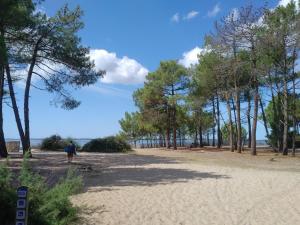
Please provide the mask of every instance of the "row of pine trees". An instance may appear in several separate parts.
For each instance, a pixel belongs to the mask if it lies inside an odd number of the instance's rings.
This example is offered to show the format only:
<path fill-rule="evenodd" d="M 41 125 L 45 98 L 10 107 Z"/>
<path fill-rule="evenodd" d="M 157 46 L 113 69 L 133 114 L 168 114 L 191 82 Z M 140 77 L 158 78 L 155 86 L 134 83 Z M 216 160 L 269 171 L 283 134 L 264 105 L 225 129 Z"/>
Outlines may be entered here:
<path fill-rule="evenodd" d="M 258 123 L 262 123 L 269 143 L 274 151 L 280 152 L 284 155 L 288 154 L 288 149 L 292 148 L 292 155 L 295 155 L 300 119 L 299 78 L 299 66 L 297 71 L 297 63 L 299 63 L 300 35 L 300 19 L 299 4 L 292 1 L 286 6 L 279 6 L 275 9 L 257 8 L 251 5 L 235 10 L 215 23 L 214 30 L 205 39 L 202 53 L 198 56 L 199 63 L 188 68 L 181 65 L 175 60 L 161 62 L 159 68 L 147 75 L 144 86 L 136 91 L 132 96 L 139 111 L 132 113 L 126 113 L 124 118 L 119 121 L 122 129 L 121 135 L 134 142 L 140 139 L 146 139 L 155 140 L 161 146 L 177 148 L 177 143 L 181 145 L 187 137 L 194 138 L 194 144 L 201 146 L 208 144 L 212 136 L 213 144 L 220 148 L 226 140 L 231 150 L 241 153 L 246 142 L 253 156 L 257 154 L 257 135 Z"/>

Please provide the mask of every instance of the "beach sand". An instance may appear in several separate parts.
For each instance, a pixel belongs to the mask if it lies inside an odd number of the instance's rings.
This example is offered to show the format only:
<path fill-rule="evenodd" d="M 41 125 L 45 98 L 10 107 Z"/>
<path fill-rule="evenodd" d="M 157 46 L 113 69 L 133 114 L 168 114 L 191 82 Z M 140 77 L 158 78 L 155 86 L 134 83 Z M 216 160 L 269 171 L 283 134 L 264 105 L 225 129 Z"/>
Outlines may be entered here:
<path fill-rule="evenodd" d="M 81 212 L 82 220 L 79 224 L 94 225 L 195 225 L 235 225 L 295 225 L 300 224 L 300 159 L 277 156 L 272 153 L 268 154 L 262 154 L 258 157 L 253 157 L 245 153 L 241 154 L 226 152 L 216 152 L 203 150 L 195 152 L 189 151 L 178 151 L 148 150 L 139 150 L 131 154 L 82 154 L 77 160 L 89 164 L 89 168 L 82 167 L 87 192 L 72 197 L 72 202 L 79 207 L 83 208 Z"/>

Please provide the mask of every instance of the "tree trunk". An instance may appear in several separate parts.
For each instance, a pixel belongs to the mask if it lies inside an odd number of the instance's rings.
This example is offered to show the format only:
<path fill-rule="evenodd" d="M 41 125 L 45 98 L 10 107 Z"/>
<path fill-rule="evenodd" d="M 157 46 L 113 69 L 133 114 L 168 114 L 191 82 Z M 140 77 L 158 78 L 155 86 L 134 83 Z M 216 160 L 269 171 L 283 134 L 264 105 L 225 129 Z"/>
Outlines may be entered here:
<path fill-rule="evenodd" d="M 26 152 L 26 148 L 27 150 L 28 148 L 25 138 L 24 132 L 21 121 L 18 108 L 14 91 L 13 83 L 12 78 L 10 73 L 10 69 L 8 64 L 7 63 L 5 67 L 6 72 L 9 89 L 9 91 L 11 99 L 13 109 L 17 126 L 23 149 L 23 154 L 27 153 Z"/>
<path fill-rule="evenodd" d="M 296 91 L 296 87 L 295 83 L 296 77 L 295 68 L 296 50 L 294 50 L 293 57 L 293 77 L 292 81 L 293 91 L 293 120 L 293 129 L 292 146 L 292 156 L 295 157 L 296 149 L 296 97 L 297 99 Z"/>
<path fill-rule="evenodd" d="M 216 121 L 215 123 L 216 119 L 215 105 L 214 96 L 212 100 L 213 112 L 213 130 L 212 131 L 213 135 L 212 146 L 215 146 L 215 125 Z"/>
<path fill-rule="evenodd" d="M 33 71 L 36 61 L 39 44 L 41 39 L 39 39 L 34 49 L 30 66 L 28 71 L 25 89 L 24 96 L 24 118 L 25 136 L 25 140 L 27 148 L 25 150 L 31 151 L 30 150 L 30 145 L 31 147 L 30 140 L 30 133 L 29 106 L 29 97 L 32 77 Z"/>
<path fill-rule="evenodd" d="M 248 102 L 247 115 L 248 133 L 248 148 L 251 148 L 251 135 L 252 137 L 251 132 L 251 114 L 250 116 L 251 112 L 251 97 L 249 91 L 248 93 L 248 97 L 247 95 L 248 99 L 247 98 Z"/>
<path fill-rule="evenodd" d="M 173 149 L 176 150 L 177 148 L 177 135 L 176 131 L 177 133 L 176 118 L 176 106 L 174 106 L 173 111 Z"/>
<path fill-rule="evenodd" d="M 210 146 L 209 133 L 207 130 L 207 145 Z"/>
<path fill-rule="evenodd" d="M 256 131 L 257 127 L 258 111 L 258 104 L 259 98 L 258 87 L 258 83 L 255 76 L 255 84 L 254 101 L 254 110 L 253 117 L 252 132 L 251 149 L 251 153 L 252 155 L 256 155 L 257 154 L 256 147 Z"/>
<path fill-rule="evenodd" d="M 177 104 L 173 103 L 172 110 L 172 117 L 173 133 L 173 149 L 176 150 L 177 148 L 177 138 L 176 131 L 177 133 L 176 119 L 176 105 Z M 172 96 L 174 96 L 175 95 L 174 86 L 173 84 L 172 86 Z"/>
<path fill-rule="evenodd" d="M 168 105 L 167 111 L 168 117 L 167 121 L 168 119 L 167 124 L 166 139 L 166 145 L 169 150 L 170 147 L 170 132 L 171 128 L 170 123 L 171 118 L 170 120 L 171 113 L 170 115 L 170 109 Z"/>
<path fill-rule="evenodd" d="M 254 108 L 253 119 L 252 132 L 251 149 L 251 153 L 252 155 L 256 155 L 257 154 L 256 145 L 256 134 L 257 128 L 258 114 L 258 110 L 259 92 L 259 85 L 257 69 L 257 62 L 256 51 L 254 41 L 252 36 L 251 39 L 251 48 L 252 66 L 253 76 L 254 94 Z"/>
<path fill-rule="evenodd" d="M 219 102 L 219 98 L 218 94 L 216 98 L 217 102 L 216 101 L 217 105 L 217 135 L 218 137 L 217 148 L 221 148 L 221 140 L 222 142 L 221 137 L 220 122 L 220 115 Z"/>
<path fill-rule="evenodd" d="M 283 95 L 284 99 L 283 107 L 284 119 L 283 139 L 283 150 L 282 154 L 284 155 L 288 155 L 288 94 L 287 85 L 287 81 L 288 80 L 284 79 L 284 91 Z"/>
<path fill-rule="evenodd" d="M 277 107 L 278 123 L 278 146 L 279 152 L 283 152 L 283 132 L 284 126 L 282 120 L 283 120 L 282 107 L 282 93 L 278 93 Z"/>
<path fill-rule="evenodd" d="M 197 147 L 198 145 L 198 131 L 199 130 L 195 129 L 194 143 L 194 145 L 193 143 L 194 147 Z"/>
<path fill-rule="evenodd" d="M 0 62 L 0 74 L 1 72 L 0 77 L 1 75 L 0 80 L 0 157 L 2 157 L 6 158 L 8 155 L 7 149 L 6 146 L 5 138 L 3 128 L 3 104 L 4 86 L 4 62 Z"/>
<path fill-rule="evenodd" d="M 233 136 L 234 144 L 234 149 L 237 150 L 237 140 L 236 136 L 237 132 L 237 122 L 236 113 L 236 109 L 233 98 L 231 100 L 232 102 L 234 115 L 234 119 L 235 131 Z"/>
<path fill-rule="evenodd" d="M 241 114 L 240 105 L 240 92 L 238 87 L 236 85 L 235 92 L 236 109 L 237 115 L 237 149 L 238 153 L 241 153 L 242 147 L 242 143 L 241 126 L 241 116 L 240 112 Z"/>
<path fill-rule="evenodd" d="M 226 93 L 226 103 L 228 115 L 229 123 L 229 143 L 231 152 L 234 152 L 233 139 L 233 126 L 232 121 L 231 108 L 229 100 L 229 95 L 230 94 Z"/>
<path fill-rule="evenodd" d="M 263 120 L 266 133 L 267 137 L 269 137 L 269 133 L 267 125 L 267 122 L 264 109 L 262 100 L 261 95 L 259 99 L 260 106 L 262 113 Z"/>
<path fill-rule="evenodd" d="M 199 130 L 199 146 L 202 147 L 203 147 L 203 143 L 202 132 L 202 126 L 200 123 Z"/>

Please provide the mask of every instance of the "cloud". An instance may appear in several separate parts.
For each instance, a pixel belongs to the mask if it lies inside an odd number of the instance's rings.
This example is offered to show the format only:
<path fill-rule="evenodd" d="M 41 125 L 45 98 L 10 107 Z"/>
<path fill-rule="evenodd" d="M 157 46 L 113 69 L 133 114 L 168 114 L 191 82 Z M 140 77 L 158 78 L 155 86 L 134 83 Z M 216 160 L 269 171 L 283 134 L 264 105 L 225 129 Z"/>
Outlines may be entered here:
<path fill-rule="evenodd" d="M 183 17 L 184 20 L 190 20 L 198 16 L 199 12 L 192 10 L 194 11 L 189 12 L 186 16 Z"/>
<path fill-rule="evenodd" d="M 106 72 L 105 76 L 100 81 L 104 83 L 117 84 L 135 84 L 142 83 L 145 79 L 145 78 L 149 71 L 143 66 L 135 60 L 125 56 L 121 58 L 117 57 L 116 53 L 110 52 L 103 49 L 94 49 L 90 51 L 90 55 L 91 59 L 95 62 L 96 69 L 105 70 Z"/>
<path fill-rule="evenodd" d="M 185 52 L 184 52 L 182 57 L 179 61 L 179 65 L 180 64 L 188 68 L 192 65 L 198 64 L 198 55 L 204 53 L 205 51 L 205 50 L 197 46 L 189 51 Z"/>
<path fill-rule="evenodd" d="M 207 16 L 210 17 L 215 17 L 221 10 L 219 3 L 217 4 L 216 4 L 212 10 L 208 11 Z"/>
<path fill-rule="evenodd" d="M 117 57 L 116 53 L 112 53 L 107 51 L 103 49 L 92 49 L 89 54 L 91 59 L 95 62 L 95 66 L 97 70 L 105 70 L 106 72 L 103 78 L 100 79 L 100 82 L 108 84 L 127 84 L 127 85 L 143 83 L 147 74 L 148 74 L 148 70 L 143 66 L 135 60 L 125 56 L 121 58 Z M 50 68 L 54 69 L 56 71 L 60 71 L 64 70 L 64 65 L 54 64 L 47 61 L 42 62 L 44 65 L 40 64 L 34 67 L 34 72 L 46 77 L 54 72 Z M 21 79 L 16 83 L 20 88 L 24 88 L 29 68 L 29 64 L 20 69 L 15 71 L 13 71 L 13 75 Z M 41 79 L 40 77 L 34 74 L 32 78 L 32 84 L 37 84 Z"/>
<path fill-rule="evenodd" d="M 292 1 L 294 0 L 280 0 L 279 1 L 278 6 L 286 6 Z M 294 1 L 296 4 L 298 8 L 299 1 L 300 0 L 295 0 Z"/>
<path fill-rule="evenodd" d="M 179 13 L 174 14 L 171 18 L 171 21 L 177 23 L 180 21 L 180 17 Z"/>
<path fill-rule="evenodd" d="M 128 99 L 132 99 L 132 92 L 128 91 L 128 90 L 115 87 L 111 84 L 101 84 L 98 82 L 97 84 L 90 86 L 84 87 L 83 89 L 85 90 L 94 92 L 106 95 L 115 96 L 124 98 Z"/>
<path fill-rule="evenodd" d="M 178 23 L 182 20 L 189 21 L 187 20 L 191 20 L 198 16 L 199 12 L 194 10 L 191 11 L 185 15 L 181 17 L 179 13 L 174 14 L 171 18 L 171 21 L 177 23 Z"/>

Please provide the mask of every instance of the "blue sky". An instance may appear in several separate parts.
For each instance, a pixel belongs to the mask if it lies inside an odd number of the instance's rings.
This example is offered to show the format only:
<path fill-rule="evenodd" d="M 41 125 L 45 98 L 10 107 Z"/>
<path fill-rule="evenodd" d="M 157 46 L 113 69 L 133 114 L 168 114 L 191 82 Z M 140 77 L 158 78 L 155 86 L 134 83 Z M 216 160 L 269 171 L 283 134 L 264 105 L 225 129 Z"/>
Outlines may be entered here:
<path fill-rule="evenodd" d="M 31 128 L 31 137 L 39 138 L 54 134 L 79 138 L 92 138 L 115 134 L 119 132 L 118 120 L 122 118 L 126 111 L 136 111 L 131 95 L 135 89 L 142 86 L 144 77 L 148 72 L 156 69 L 161 60 L 178 59 L 185 65 L 195 61 L 195 57 L 202 46 L 205 34 L 213 30 L 214 21 L 227 14 L 235 8 L 238 8 L 248 3 L 252 3 L 257 6 L 263 6 L 265 1 L 257 0 L 250 1 L 224 0 L 128 0 L 47 0 L 39 7 L 50 16 L 66 3 L 72 8 L 79 4 L 84 12 L 83 20 L 86 26 L 79 32 L 83 44 L 93 49 L 91 56 L 95 60 L 96 66 L 108 70 L 107 77 L 100 81 L 94 86 L 72 92 L 82 103 L 80 107 L 71 111 L 65 111 L 50 104 L 53 96 L 43 91 L 32 89 L 30 102 Z M 12 110 L 6 106 L 4 113 L 6 138 L 17 138 L 18 136 Z M 23 88 L 20 84 L 16 89 L 21 110 Z M 268 4 L 271 9 L 278 5 L 278 0 L 269 0 Z M 263 129 L 259 130 L 258 139 L 264 139 Z"/>

